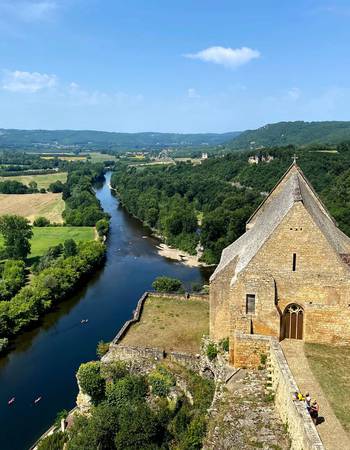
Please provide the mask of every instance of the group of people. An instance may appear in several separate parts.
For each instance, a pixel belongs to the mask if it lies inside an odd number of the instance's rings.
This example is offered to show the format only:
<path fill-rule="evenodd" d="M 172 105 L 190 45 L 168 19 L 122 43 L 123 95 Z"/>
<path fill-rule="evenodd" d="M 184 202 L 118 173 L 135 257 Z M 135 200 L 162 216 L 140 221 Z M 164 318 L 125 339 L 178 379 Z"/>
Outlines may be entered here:
<path fill-rule="evenodd" d="M 294 396 L 295 400 L 297 400 L 305 402 L 305 406 L 309 413 L 315 425 L 317 424 L 319 413 L 319 406 L 316 400 L 312 402 L 310 394 L 306 393 L 305 397 L 303 394 L 299 392 L 295 392 Z"/>

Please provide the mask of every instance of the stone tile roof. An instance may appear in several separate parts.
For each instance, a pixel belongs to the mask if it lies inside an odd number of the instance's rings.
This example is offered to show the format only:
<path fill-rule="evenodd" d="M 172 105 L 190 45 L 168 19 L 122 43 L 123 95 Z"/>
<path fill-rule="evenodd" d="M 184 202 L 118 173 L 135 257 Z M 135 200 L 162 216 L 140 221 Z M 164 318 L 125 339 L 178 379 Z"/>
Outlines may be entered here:
<path fill-rule="evenodd" d="M 301 201 L 310 214 L 314 221 L 331 245 L 338 254 L 345 254 L 350 253 L 350 239 L 338 229 L 335 222 L 305 177 L 303 173 L 296 163 L 293 163 L 269 195 L 262 203 L 247 222 L 247 231 L 238 239 L 223 250 L 220 262 L 215 271 L 211 277 L 211 282 L 236 256 L 238 260 L 232 282 L 234 282 L 239 273 L 244 269 L 271 235 L 294 204 L 296 202 Z"/>

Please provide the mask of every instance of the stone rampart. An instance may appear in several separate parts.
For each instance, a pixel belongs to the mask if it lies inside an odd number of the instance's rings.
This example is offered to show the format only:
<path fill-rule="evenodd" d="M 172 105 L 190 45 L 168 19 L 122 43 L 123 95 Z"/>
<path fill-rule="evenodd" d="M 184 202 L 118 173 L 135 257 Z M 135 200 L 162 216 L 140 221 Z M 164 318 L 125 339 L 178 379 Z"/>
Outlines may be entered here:
<path fill-rule="evenodd" d="M 180 300 L 198 300 L 209 301 L 209 298 L 207 294 L 189 294 L 163 293 L 149 291 L 144 293 L 139 300 L 135 309 L 133 315 L 132 319 L 126 321 L 115 337 L 112 342 L 114 344 L 118 344 L 125 335 L 129 329 L 132 324 L 137 323 L 140 319 L 145 301 L 151 294 L 153 297 L 166 298 L 170 298 L 168 297 L 176 298 Z"/>
<path fill-rule="evenodd" d="M 271 388 L 275 398 L 275 405 L 283 422 L 287 427 L 292 443 L 291 450 L 324 450 L 324 447 L 314 424 L 305 407 L 304 402 L 294 400 L 294 393 L 299 390 L 295 380 L 290 370 L 280 345 L 277 338 L 259 335 L 245 335 L 241 333 L 236 333 L 235 338 L 235 348 L 234 352 L 237 353 L 234 366 L 239 367 L 257 368 L 262 364 L 261 355 L 265 354 L 267 357 L 267 366 L 271 379 Z"/>

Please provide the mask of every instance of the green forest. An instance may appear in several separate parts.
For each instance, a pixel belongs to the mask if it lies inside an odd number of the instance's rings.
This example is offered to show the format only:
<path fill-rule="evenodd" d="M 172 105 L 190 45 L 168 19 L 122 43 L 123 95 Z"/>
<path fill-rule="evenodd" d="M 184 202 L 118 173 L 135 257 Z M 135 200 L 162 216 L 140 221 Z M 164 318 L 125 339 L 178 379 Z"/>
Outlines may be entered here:
<path fill-rule="evenodd" d="M 247 130 L 235 137 L 231 142 L 226 146 L 231 149 L 241 149 L 269 147 L 288 145 L 296 145 L 300 146 L 318 143 L 321 144 L 337 144 L 343 141 L 350 139 L 350 121 L 334 121 L 312 122 L 297 121 L 293 122 L 280 122 L 272 124 L 267 124 L 260 128 L 253 130 Z"/>
<path fill-rule="evenodd" d="M 350 188 L 350 143 L 340 143 L 336 148 L 316 145 L 297 149 L 293 146 L 275 147 L 267 153 L 275 158 L 269 163 L 263 162 L 257 165 L 248 164 L 248 158 L 253 152 L 231 153 L 223 157 L 208 159 L 199 165 L 183 162 L 170 166 L 129 167 L 119 161 L 112 179 L 112 185 L 116 190 L 121 201 L 128 211 L 165 238 L 166 243 L 195 255 L 198 244 L 203 248 L 202 261 L 212 265 L 218 263 L 223 248 L 230 244 L 245 231 L 245 224 L 251 214 L 291 164 L 294 152 L 298 154 L 298 163 L 344 232 L 350 234 L 349 192 Z"/>

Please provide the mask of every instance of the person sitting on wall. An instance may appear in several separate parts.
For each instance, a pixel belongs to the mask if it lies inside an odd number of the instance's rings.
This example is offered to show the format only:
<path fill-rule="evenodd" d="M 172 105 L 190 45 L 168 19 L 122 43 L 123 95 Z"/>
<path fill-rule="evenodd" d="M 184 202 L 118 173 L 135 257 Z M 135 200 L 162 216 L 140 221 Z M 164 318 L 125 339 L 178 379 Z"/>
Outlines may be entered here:
<path fill-rule="evenodd" d="M 310 415 L 315 425 L 317 425 L 318 418 L 319 412 L 319 406 L 316 400 L 311 404 L 310 411 Z"/>
<path fill-rule="evenodd" d="M 311 406 L 311 397 L 309 393 L 306 393 L 305 398 L 306 407 L 308 411 L 309 412 L 310 412 Z"/>
<path fill-rule="evenodd" d="M 305 399 L 301 392 L 296 391 L 293 396 L 294 398 L 294 400 L 304 401 Z"/>

